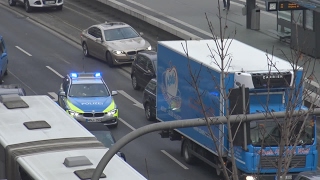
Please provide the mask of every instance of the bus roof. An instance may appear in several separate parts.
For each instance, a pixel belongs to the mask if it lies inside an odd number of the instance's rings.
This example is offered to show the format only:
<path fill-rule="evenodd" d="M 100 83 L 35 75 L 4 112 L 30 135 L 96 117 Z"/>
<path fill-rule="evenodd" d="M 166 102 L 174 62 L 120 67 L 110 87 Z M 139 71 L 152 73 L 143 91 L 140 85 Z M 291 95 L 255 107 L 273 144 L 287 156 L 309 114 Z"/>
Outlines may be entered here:
<path fill-rule="evenodd" d="M 64 138 L 89 137 L 94 137 L 94 136 L 70 116 L 51 99 L 47 96 L 21 96 L 21 99 L 26 102 L 29 106 L 29 108 L 25 108 L 7 109 L 4 104 L 0 103 L 0 114 L 1 118 L 0 123 L 0 142 L 4 148 L 9 145 L 22 143 L 36 141 Z M 24 126 L 23 122 L 34 121 L 38 121 L 40 120 L 44 120 L 52 127 L 47 129 L 41 129 L 29 130 Z"/>
<path fill-rule="evenodd" d="M 270 72 L 268 65 L 267 57 L 265 52 L 243 43 L 234 39 L 225 39 L 224 42 L 225 44 L 227 40 L 227 45 L 225 48 L 229 48 L 227 54 L 230 56 L 226 56 L 225 63 L 227 63 L 228 59 L 232 58 L 229 67 L 225 71 L 232 72 L 258 72 L 263 71 Z M 207 66 L 217 71 L 221 71 L 220 70 L 221 61 L 219 55 L 214 52 L 217 52 L 217 47 L 214 41 L 210 39 L 211 40 L 190 40 L 186 41 L 182 40 L 172 41 L 163 41 L 157 42 L 160 44 L 186 57 L 186 51 L 188 52 L 189 58 L 194 60 Z M 293 66 L 287 61 L 269 54 L 268 56 L 276 66 L 277 70 L 274 68 L 270 70 L 277 71 L 291 71 Z M 211 56 L 214 55 L 217 61 L 217 64 Z M 231 42 L 230 48 L 227 46 Z"/>
<path fill-rule="evenodd" d="M 61 179 L 76 180 L 86 179 L 86 175 L 91 174 L 87 172 L 87 168 L 92 172 L 108 149 L 100 142 L 86 129 L 69 115 L 52 100 L 47 96 L 29 96 L 7 95 L 2 95 L 0 98 L 0 139 L 1 143 L 0 150 L 4 148 L 6 162 L 0 161 L 0 165 L 5 163 L 6 179 L 19 179 L 20 175 L 16 172 L 18 168 L 26 173 L 34 179 L 49 180 Z M 122 180 L 123 179 L 131 179 L 136 180 L 145 179 L 141 174 L 124 161 L 119 156 L 115 155 L 105 168 L 104 173 L 108 179 Z M 0 178 L 3 178 L 4 166 L 0 166 Z M 74 172 L 85 171 L 82 177 L 78 177 Z"/>
<path fill-rule="evenodd" d="M 36 179 L 49 180 L 59 180 L 63 179 L 68 180 L 80 180 L 74 173 L 74 171 L 86 169 L 91 168 L 95 168 L 101 159 L 104 154 L 106 153 L 107 149 L 86 149 L 84 150 L 79 150 L 65 151 L 61 152 L 59 151 L 53 152 L 49 152 L 45 154 L 37 154 L 32 156 L 22 157 L 18 159 L 19 164 L 21 164 L 25 169 L 28 167 L 32 168 L 33 175 Z M 112 180 L 123 180 L 127 179 L 134 180 L 145 180 L 146 178 L 140 174 L 119 157 L 115 155 L 106 167 L 103 172 L 107 178 L 100 178 L 101 180 L 105 179 Z M 64 162 L 65 158 L 70 157 L 74 157 L 77 156 L 86 156 L 90 161 L 93 165 L 86 165 L 74 167 L 65 167 Z"/>

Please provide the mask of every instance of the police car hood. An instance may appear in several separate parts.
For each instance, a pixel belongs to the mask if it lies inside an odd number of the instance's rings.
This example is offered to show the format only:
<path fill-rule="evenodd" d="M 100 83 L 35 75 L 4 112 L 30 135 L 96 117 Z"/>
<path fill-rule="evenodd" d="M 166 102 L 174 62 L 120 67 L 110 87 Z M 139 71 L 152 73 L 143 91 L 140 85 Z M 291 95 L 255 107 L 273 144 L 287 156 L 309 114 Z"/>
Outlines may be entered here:
<path fill-rule="evenodd" d="M 85 112 L 92 112 L 93 109 L 96 112 L 102 112 L 110 105 L 112 101 L 112 97 L 111 96 L 109 97 L 80 97 L 82 98 L 74 97 L 68 98 L 71 103 L 80 109 Z"/>

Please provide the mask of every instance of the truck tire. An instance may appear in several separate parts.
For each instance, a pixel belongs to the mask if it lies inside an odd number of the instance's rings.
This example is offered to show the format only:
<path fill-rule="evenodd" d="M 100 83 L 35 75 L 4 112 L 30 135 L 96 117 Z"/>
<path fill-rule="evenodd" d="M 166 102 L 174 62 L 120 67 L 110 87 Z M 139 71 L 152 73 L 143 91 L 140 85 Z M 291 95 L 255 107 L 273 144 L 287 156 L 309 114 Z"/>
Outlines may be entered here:
<path fill-rule="evenodd" d="M 196 159 L 195 158 L 190 152 L 189 149 L 191 146 L 191 142 L 188 140 L 184 140 L 182 146 L 182 154 L 184 159 L 186 163 L 190 164 L 194 164 Z"/>
<path fill-rule="evenodd" d="M 16 1 L 14 0 L 8 0 L 9 7 L 10 6 L 15 6 L 16 5 Z"/>

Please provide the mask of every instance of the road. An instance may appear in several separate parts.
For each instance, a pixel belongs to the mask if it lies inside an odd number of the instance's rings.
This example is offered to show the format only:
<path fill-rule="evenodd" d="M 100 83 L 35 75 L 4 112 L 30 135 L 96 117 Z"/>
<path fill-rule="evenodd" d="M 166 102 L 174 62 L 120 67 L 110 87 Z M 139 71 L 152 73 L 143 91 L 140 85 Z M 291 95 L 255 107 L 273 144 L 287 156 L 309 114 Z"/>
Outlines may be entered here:
<path fill-rule="evenodd" d="M 26 90 L 28 94 L 44 94 L 49 95 L 54 99 L 57 91 L 61 82 L 61 77 L 72 71 L 101 71 L 111 90 L 118 90 L 119 94 L 115 98 L 120 110 L 121 121 L 117 129 L 112 130 L 117 140 L 134 129 L 150 123 L 145 120 L 143 110 L 132 104 L 139 104 L 141 97 L 141 92 L 132 90 L 129 74 L 130 66 L 125 66 L 118 68 L 111 69 L 105 63 L 93 58 L 84 58 L 81 52 L 81 48 L 79 44 L 79 38 L 81 30 L 93 24 L 106 21 L 123 21 L 129 23 L 140 32 L 144 32 L 144 36 L 156 49 L 156 42 L 160 40 L 173 40 L 178 38 L 158 29 L 153 28 L 140 21 L 94 1 L 74 0 L 65 1 L 64 11 L 60 12 L 49 10 L 39 10 L 30 14 L 26 14 L 22 7 L 9 8 L 22 14 L 15 14 L 7 10 L 8 6 L 5 1 L 0 1 L 0 32 L 6 39 L 9 51 L 10 64 L 9 67 L 9 75 L 4 79 L 6 84 L 15 83 L 21 84 Z M 142 174 L 149 179 L 215 179 L 215 173 L 208 166 L 201 164 L 194 166 L 186 165 L 179 154 L 180 148 L 180 142 L 171 142 L 167 139 L 161 139 L 157 133 L 151 133 L 136 140 L 125 147 L 121 150 L 126 154 L 129 163 Z M 39 28 L 38 24 L 43 24 Z M 116 76 L 117 81 L 114 80 Z"/>
<path fill-rule="evenodd" d="M 131 86 L 129 73 L 127 72 L 130 67 L 114 68 L 110 68 L 103 62 L 93 58 L 84 58 L 81 50 L 81 46 L 73 42 L 68 41 L 65 37 L 54 34 L 48 29 L 36 23 L 30 18 L 24 15 L 13 13 L 7 9 L 0 5 L 0 34 L 5 37 L 9 58 L 9 74 L 4 80 L 6 84 L 20 84 L 25 88 L 28 95 L 40 94 L 49 96 L 56 100 L 56 93 L 58 90 L 63 76 L 71 72 L 85 71 L 90 72 L 101 72 L 105 81 L 109 86 L 110 90 L 118 90 L 119 94 L 115 98 L 117 104 L 120 110 L 120 123 L 117 129 L 112 129 L 114 136 L 118 139 L 135 129 L 153 122 L 145 121 L 144 112 L 140 105 L 141 95 L 141 91 L 134 91 Z M 214 179 L 215 174 L 207 165 L 190 166 L 185 164 L 179 154 L 180 148 L 180 142 L 172 142 L 167 139 L 161 139 L 159 133 L 151 133 L 140 138 L 129 144 L 121 150 L 126 154 L 128 163 L 149 179 L 155 180 L 165 179 L 190 180 L 199 178 L 202 179 Z M 80 15 L 79 11 L 72 10 L 71 11 L 67 3 L 63 12 L 65 16 L 75 18 L 74 22 L 78 22 L 78 19 L 82 19 L 81 26 L 89 25 L 89 18 L 85 20 Z M 40 11 L 33 13 L 39 18 L 52 18 L 52 14 L 56 14 L 55 12 L 49 13 Z M 156 41 L 151 34 L 148 38 L 148 33 L 145 33 L 147 38 L 154 45 Z M 14 7 L 19 11 L 24 11 L 19 7 Z"/>

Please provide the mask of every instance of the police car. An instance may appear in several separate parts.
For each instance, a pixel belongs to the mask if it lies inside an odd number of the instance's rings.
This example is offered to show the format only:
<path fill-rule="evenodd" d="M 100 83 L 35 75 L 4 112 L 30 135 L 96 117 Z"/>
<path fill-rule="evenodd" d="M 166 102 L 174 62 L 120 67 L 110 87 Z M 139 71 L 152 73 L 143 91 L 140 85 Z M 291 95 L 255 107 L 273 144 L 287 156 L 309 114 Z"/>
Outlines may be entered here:
<path fill-rule="evenodd" d="M 99 122 L 105 125 L 116 127 L 118 123 L 118 117 L 119 111 L 116 105 L 112 96 L 117 95 L 117 91 L 112 91 L 110 92 L 106 84 L 102 78 L 100 73 L 72 73 L 65 76 L 65 77 L 58 93 L 58 104 L 64 109 L 79 122 Z"/>

